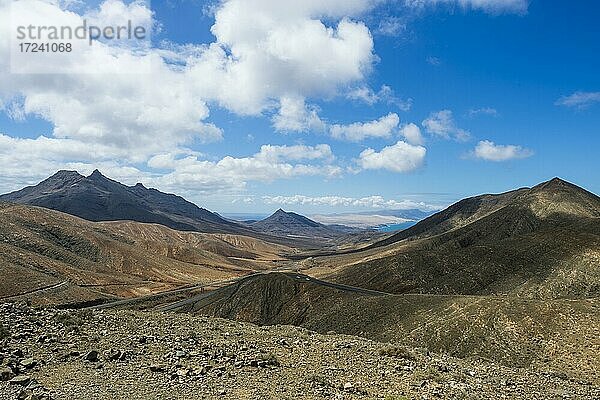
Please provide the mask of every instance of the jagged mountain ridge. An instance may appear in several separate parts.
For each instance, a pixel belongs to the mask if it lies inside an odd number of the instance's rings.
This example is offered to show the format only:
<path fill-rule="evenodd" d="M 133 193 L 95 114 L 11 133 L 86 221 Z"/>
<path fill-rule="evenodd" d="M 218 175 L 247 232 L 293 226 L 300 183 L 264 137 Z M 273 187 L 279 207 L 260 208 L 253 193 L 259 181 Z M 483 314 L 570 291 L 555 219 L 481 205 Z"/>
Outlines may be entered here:
<path fill-rule="evenodd" d="M 347 238 L 347 234 L 356 230 L 352 228 L 325 226 L 298 214 L 286 213 L 281 210 L 265 220 L 251 223 L 244 223 L 222 217 L 218 214 L 198 206 L 177 195 L 165 193 L 155 189 L 147 188 L 141 183 L 131 186 L 124 185 L 103 175 L 100 171 L 96 170 L 89 176 L 84 176 L 75 171 L 62 170 L 34 186 L 29 186 L 11 193 L 0 195 L 0 202 L 6 202 L 44 207 L 79 217 L 91 221 L 116 221 L 127 220 L 148 223 L 157 223 L 176 230 L 241 235 L 248 236 L 285 246 L 314 249 L 330 246 L 336 246 L 338 240 L 343 242 Z"/>
<path fill-rule="evenodd" d="M 229 221 L 178 196 L 161 192 L 155 189 L 149 189 L 139 183 L 134 186 L 127 186 L 106 177 L 96 170 L 88 178 L 74 171 L 60 171 L 36 185 L 0 196 L 0 201 L 39 206 L 67 213 L 92 221 L 130 220 L 149 223 L 158 223 L 178 230 L 197 231 L 211 233 L 238 233 L 245 229 L 238 224 Z"/>

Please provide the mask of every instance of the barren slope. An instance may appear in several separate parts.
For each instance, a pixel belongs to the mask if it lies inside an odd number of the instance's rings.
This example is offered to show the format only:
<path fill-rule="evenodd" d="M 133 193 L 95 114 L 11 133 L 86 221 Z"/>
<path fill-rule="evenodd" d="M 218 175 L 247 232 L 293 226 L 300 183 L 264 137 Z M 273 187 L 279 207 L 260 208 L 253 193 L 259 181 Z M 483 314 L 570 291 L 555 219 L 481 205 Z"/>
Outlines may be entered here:
<path fill-rule="evenodd" d="M 458 207 L 462 202 L 425 220 L 408 230 L 415 235 L 404 239 L 405 233 L 401 233 L 381 245 L 365 251 L 314 260 L 321 267 L 314 272 L 338 282 L 396 293 L 469 294 L 506 294 L 538 298 L 582 298 L 600 296 L 600 197 L 566 182 L 556 179 L 529 189 L 524 189 L 499 196 L 491 203 L 486 195 L 479 201 L 470 200 L 467 204 L 484 204 L 483 209 L 464 208 Z"/>
<path fill-rule="evenodd" d="M 102 298 L 98 293 L 132 296 L 160 291 L 190 283 L 198 283 L 222 280 L 250 272 L 253 268 L 262 269 L 270 267 L 286 248 L 265 243 L 255 239 L 230 235 L 216 235 L 175 231 L 159 225 L 130 222 L 118 223 L 94 223 L 58 212 L 41 208 L 0 202 L 0 271 L 3 277 L 0 283 L 0 297 L 14 296 L 63 282 L 69 282 L 64 289 L 82 288 L 89 296 L 81 296 L 81 301 Z"/>
<path fill-rule="evenodd" d="M 181 308 L 183 311 L 251 322 L 263 325 L 292 324 L 325 333 L 330 331 L 361 336 L 371 339 L 419 347 L 460 357 L 479 356 L 512 366 L 529 367 L 541 371 L 559 371 L 574 377 L 591 379 L 600 383 L 600 359 L 597 355 L 600 350 L 600 302 L 596 300 L 535 300 L 490 296 L 382 295 L 323 285 L 317 280 L 296 274 L 272 274 L 250 277 Z"/>

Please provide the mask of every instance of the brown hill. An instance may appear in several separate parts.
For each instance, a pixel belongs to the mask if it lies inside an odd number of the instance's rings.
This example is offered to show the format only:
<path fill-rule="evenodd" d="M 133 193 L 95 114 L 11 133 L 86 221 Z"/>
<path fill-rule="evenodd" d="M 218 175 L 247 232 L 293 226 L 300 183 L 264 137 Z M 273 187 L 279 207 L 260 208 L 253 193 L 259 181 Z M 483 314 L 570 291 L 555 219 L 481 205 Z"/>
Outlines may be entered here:
<path fill-rule="evenodd" d="M 459 357 L 479 357 L 496 361 L 509 366 L 564 373 L 572 377 L 600 382 L 600 359 L 596 356 L 600 348 L 600 329 L 597 322 L 600 318 L 600 304 L 599 300 L 536 300 L 498 296 L 385 295 L 342 286 L 337 286 L 300 274 L 271 273 L 249 277 L 181 307 L 181 311 L 245 321 L 263 325 L 296 325 L 323 333 L 334 332 L 361 336 L 380 341 L 425 348 Z"/>
<path fill-rule="evenodd" d="M 115 295 L 128 297 L 171 289 L 185 284 L 217 281 L 248 273 L 256 269 L 268 268 L 281 258 L 278 253 L 292 251 L 286 247 L 269 244 L 253 238 L 231 235 L 175 231 L 160 225 L 129 222 L 94 223 L 62 213 L 42 208 L 0 202 L 0 273 L 3 278 L 0 282 L 0 298 L 18 295 L 59 284 L 62 290 L 48 301 L 54 303 L 100 299 Z"/>
<path fill-rule="evenodd" d="M 30 186 L 14 192 L 0 196 L 0 201 L 39 206 L 63 212 L 93 221 L 129 220 L 150 223 L 158 223 L 175 229 L 204 232 L 238 233 L 242 230 L 247 230 L 243 226 L 227 220 L 176 195 L 161 192 L 155 189 L 149 189 L 139 183 L 134 186 L 127 186 L 104 176 L 96 169 L 91 175 L 86 177 L 74 171 L 60 171 L 35 186 Z"/>
<path fill-rule="evenodd" d="M 268 217 L 262 220 L 252 223 L 251 226 L 254 230 L 274 236 L 295 238 L 299 239 L 310 238 L 327 241 L 345 236 L 350 228 L 346 228 L 346 230 L 337 229 L 314 221 L 302 215 L 279 209 Z M 361 232 L 357 228 L 355 232 Z"/>
<path fill-rule="evenodd" d="M 139 183 L 133 186 L 128 186 L 107 177 L 97 170 L 87 177 L 76 172 L 62 170 L 34 186 L 29 186 L 11 193 L 0 195 L 0 202 L 8 202 L 43 207 L 62 212 L 92 221 L 131 221 L 160 224 L 181 231 L 228 234 L 248 236 L 283 245 L 311 249 L 319 249 L 325 247 L 335 249 L 339 238 L 342 243 L 348 240 L 343 232 L 317 223 L 297 214 L 280 211 L 263 221 L 247 224 L 226 219 L 215 213 L 200 207 L 176 195 L 162 192 Z"/>
<path fill-rule="evenodd" d="M 315 263 L 322 267 L 313 272 L 342 283 L 395 293 L 470 294 L 494 294 L 515 295 L 536 298 L 571 298 L 594 297 L 600 295 L 600 197 L 557 178 L 529 189 L 524 189 L 499 195 L 487 195 L 464 200 L 406 230 L 361 252 L 318 259 Z"/>

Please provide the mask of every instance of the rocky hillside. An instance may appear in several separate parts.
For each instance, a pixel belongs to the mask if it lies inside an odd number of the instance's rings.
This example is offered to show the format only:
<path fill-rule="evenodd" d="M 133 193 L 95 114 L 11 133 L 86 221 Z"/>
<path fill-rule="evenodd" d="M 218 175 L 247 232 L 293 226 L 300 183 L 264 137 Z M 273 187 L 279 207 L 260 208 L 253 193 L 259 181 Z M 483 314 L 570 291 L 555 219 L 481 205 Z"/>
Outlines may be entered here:
<path fill-rule="evenodd" d="M 484 196 L 463 201 L 362 252 L 321 259 L 322 273 L 337 282 L 395 293 L 414 293 L 482 295 L 497 294 L 549 299 L 596 297 L 600 295 L 600 198 L 576 186 L 558 179 L 529 188 L 494 196 Z"/>
<path fill-rule="evenodd" d="M 134 186 L 127 186 L 106 177 L 96 170 L 88 178 L 74 171 L 60 171 L 47 179 L 34 186 L 27 187 L 18 191 L 0 196 L 0 201 L 39 206 L 60 211 L 92 221 L 130 220 L 140 222 L 161 224 L 177 230 L 228 233 L 240 233 L 248 230 L 240 225 L 225 219 L 178 196 L 161 192 L 155 189 L 148 189 L 140 183 Z"/>
<path fill-rule="evenodd" d="M 304 329 L 284 326 L 261 328 L 247 324 L 196 316 L 118 311 L 100 311 L 76 312 L 34 309 L 22 305 L 0 304 L 0 398 L 7 399 L 172 399 L 310 399 L 329 398 L 352 399 L 475 398 L 498 399 L 512 398 L 527 399 L 590 399 L 600 397 L 600 387 L 585 380 L 570 379 L 561 373 L 504 367 L 482 359 L 464 360 L 430 353 L 426 349 L 379 343 L 355 337 L 335 334 L 321 335 Z"/>
<path fill-rule="evenodd" d="M 180 311 L 244 321 L 265 325 L 292 324 L 324 333 L 331 331 L 360 336 L 375 340 L 413 346 L 423 346 L 435 351 L 459 357 L 484 357 L 505 365 L 533 368 L 543 371 L 559 371 L 571 377 L 587 378 L 600 383 L 600 361 L 596 354 L 600 349 L 600 302 L 596 300 L 535 300 L 494 296 L 392 295 L 334 284 L 299 274 L 272 273 L 267 275 L 252 276 L 180 307 Z"/>
<path fill-rule="evenodd" d="M 114 295 L 129 297 L 171 289 L 185 284 L 218 281 L 249 273 L 255 269 L 270 269 L 281 259 L 279 253 L 290 252 L 290 249 L 243 236 L 176 231 L 160 225 L 129 222 L 96 223 L 44 208 L 4 203 L 0 203 L 0 299 L 38 291 L 58 285 L 59 293 L 48 297 L 36 295 L 35 301 L 57 304 L 106 299 Z"/>

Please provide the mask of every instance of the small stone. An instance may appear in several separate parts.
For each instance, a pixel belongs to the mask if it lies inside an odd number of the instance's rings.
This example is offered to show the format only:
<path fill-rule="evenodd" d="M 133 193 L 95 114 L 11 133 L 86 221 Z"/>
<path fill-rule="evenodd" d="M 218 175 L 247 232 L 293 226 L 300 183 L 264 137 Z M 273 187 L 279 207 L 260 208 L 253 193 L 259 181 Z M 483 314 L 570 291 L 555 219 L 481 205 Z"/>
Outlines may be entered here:
<path fill-rule="evenodd" d="M 21 375 L 13 378 L 9 381 L 10 384 L 15 385 L 25 386 L 30 383 L 31 379 L 29 376 L 25 375 Z"/>
<path fill-rule="evenodd" d="M 13 376 L 13 371 L 9 368 L 1 368 L 0 371 L 0 380 L 2 381 L 6 381 L 10 380 Z"/>
<path fill-rule="evenodd" d="M 37 364 L 37 360 L 36 362 L 33 358 L 29 358 L 21 361 L 21 365 L 27 369 L 30 369 L 36 366 Z"/>
<path fill-rule="evenodd" d="M 92 350 L 87 353 L 85 357 L 85 360 L 92 362 L 97 362 L 98 360 L 98 355 L 99 355 L 98 351 Z"/>
<path fill-rule="evenodd" d="M 114 361 L 115 361 L 119 360 L 122 356 L 122 352 L 119 350 L 110 350 L 108 353 L 108 359 Z"/>
<path fill-rule="evenodd" d="M 208 371 L 208 370 L 205 365 L 199 369 L 195 371 L 196 375 L 206 375 Z"/>
<path fill-rule="evenodd" d="M 153 372 L 163 372 L 165 371 L 165 367 L 162 365 L 157 364 L 153 364 L 148 368 Z"/>
<path fill-rule="evenodd" d="M 178 350 L 180 351 L 176 351 L 175 356 L 177 358 L 183 358 L 187 356 L 185 355 L 187 355 L 185 351 L 184 351 Z"/>

